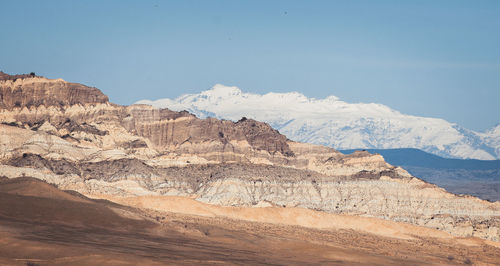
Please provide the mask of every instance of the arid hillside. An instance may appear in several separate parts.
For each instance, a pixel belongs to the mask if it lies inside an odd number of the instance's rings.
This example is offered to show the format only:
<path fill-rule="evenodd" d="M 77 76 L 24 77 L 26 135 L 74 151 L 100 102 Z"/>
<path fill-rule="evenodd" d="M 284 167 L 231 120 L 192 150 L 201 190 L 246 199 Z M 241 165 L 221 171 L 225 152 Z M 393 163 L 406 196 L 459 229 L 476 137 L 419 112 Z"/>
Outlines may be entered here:
<path fill-rule="evenodd" d="M 357 240 L 348 241 L 348 235 L 374 237 L 372 250 L 381 259 L 380 264 L 399 263 L 406 258 L 393 252 L 385 253 L 374 249 L 375 244 L 384 239 L 399 239 L 398 245 L 412 246 L 423 241 L 444 241 L 444 246 L 456 248 L 465 243 L 493 248 L 500 239 L 500 203 L 484 201 L 471 196 L 457 196 L 408 174 L 404 169 L 390 165 L 379 155 L 362 152 L 345 155 L 331 148 L 291 141 L 265 123 L 245 118 L 235 122 L 211 118 L 201 119 L 187 112 L 176 112 L 144 105 L 122 106 L 110 103 L 100 90 L 79 84 L 28 75 L 4 78 L 0 82 L 0 176 L 8 177 L 0 185 L 0 191 L 6 191 L 6 217 L 36 224 L 50 223 L 131 230 L 130 241 L 149 235 L 165 236 L 159 228 L 174 226 L 169 219 L 180 219 L 177 229 L 181 230 L 185 223 L 196 227 L 215 226 L 209 238 L 201 229 L 200 239 L 211 238 L 204 245 L 212 247 L 219 240 L 225 243 L 212 251 L 227 256 L 226 246 L 252 248 L 233 239 L 225 232 L 234 226 L 241 229 L 242 239 L 263 238 L 261 251 L 241 256 L 256 262 L 269 263 L 285 258 L 283 264 L 303 264 L 306 260 L 321 262 L 327 254 L 311 260 L 308 245 L 331 245 L 323 237 L 335 239 L 348 231 L 334 246 L 363 247 Z M 278 244 L 288 246 L 287 237 L 275 239 L 271 236 L 283 234 L 300 242 L 302 253 L 293 252 L 274 256 L 265 251 Z M 429 250 L 439 263 L 471 259 L 461 253 L 449 256 Z M 116 234 L 82 246 L 108 246 Z M 25 213 L 25 208 L 51 209 L 41 214 Z M 165 251 L 155 245 L 165 240 L 155 242 L 149 251 L 159 255 Z M 34 242 L 52 243 L 54 231 L 45 235 L 47 242 L 40 238 Z M 116 244 L 120 252 L 126 253 L 126 240 Z M 332 252 L 334 261 L 347 262 L 346 258 Z M 21 194 L 15 194 L 15 180 L 19 180 Z M 46 181 L 37 185 L 40 189 L 31 189 L 36 179 Z M 202 260 L 214 255 L 196 257 Z M 194 256 L 192 251 L 185 251 L 187 255 Z M 41 197 L 40 202 L 29 197 Z M 172 241 L 185 243 L 181 238 Z M 481 253 L 487 260 L 489 253 Z M 76 191 L 69 194 L 60 190 Z M 413 256 L 418 262 L 426 261 Z"/>
<path fill-rule="evenodd" d="M 155 204 L 155 210 L 137 209 L 101 200 L 93 200 L 71 191 L 62 191 L 40 180 L 28 177 L 11 179 L 0 178 L 0 248 L 0 263 L 7 265 L 82 265 L 97 264 L 118 265 L 209 264 L 271 264 L 275 265 L 332 264 L 390 265 L 407 264 L 499 264 L 500 246 L 484 240 L 455 238 L 439 231 L 377 219 L 370 219 L 353 216 L 329 215 L 319 212 L 295 209 L 273 208 L 237 208 L 212 206 L 205 209 L 202 203 L 194 203 L 185 198 L 161 199 L 168 207 L 177 206 L 170 211 L 162 210 Z M 300 217 L 301 213 L 313 222 L 335 219 L 332 224 L 340 227 L 317 228 L 298 225 L 286 221 L 291 215 Z M 273 215 L 272 222 L 258 221 L 263 215 L 258 212 L 268 212 Z M 207 215 L 193 210 L 198 208 L 217 215 Z M 254 221 L 249 221 L 248 213 L 253 213 Z M 359 230 L 358 225 L 372 231 Z M 281 222 L 274 218 L 281 217 Z"/>

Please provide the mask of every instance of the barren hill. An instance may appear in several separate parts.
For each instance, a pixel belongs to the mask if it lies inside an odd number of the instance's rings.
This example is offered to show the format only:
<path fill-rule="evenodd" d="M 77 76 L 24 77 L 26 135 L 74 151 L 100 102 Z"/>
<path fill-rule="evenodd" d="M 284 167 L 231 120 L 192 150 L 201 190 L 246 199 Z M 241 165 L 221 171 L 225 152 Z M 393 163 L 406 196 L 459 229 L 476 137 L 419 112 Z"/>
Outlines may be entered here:
<path fill-rule="evenodd" d="M 178 195 L 216 206 L 228 206 L 250 208 L 308 209 L 333 214 L 344 214 L 378 218 L 441 230 L 462 237 L 476 237 L 496 241 L 500 241 L 500 202 L 492 203 L 468 196 L 457 196 L 408 174 L 404 169 L 390 165 L 379 155 L 362 152 L 345 155 L 331 148 L 291 141 L 265 123 L 243 118 L 236 122 L 211 118 L 201 119 L 187 112 L 176 112 L 144 105 L 122 106 L 110 103 L 105 95 L 97 89 L 78 84 L 38 77 L 26 77 L 16 80 L 7 78 L 0 81 L 0 176 L 11 178 L 30 176 L 43 180 L 64 190 L 74 190 L 90 198 L 103 198 L 135 206 L 139 202 L 148 202 L 149 197 L 157 197 L 166 200 Z M 144 209 L 155 209 L 152 203 L 139 206 Z"/>
<path fill-rule="evenodd" d="M 146 205 L 155 209 L 136 209 L 101 200 L 93 200 L 70 191 L 64 192 L 40 180 L 28 177 L 10 179 L 0 178 L 0 264 L 11 265 L 69 265 L 109 264 L 120 265 L 211 264 L 272 264 L 276 265 L 321 264 L 393 265 L 408 264 L 455 264 L 460 263 L 497 264 L 500 248 L 488 241 L 455 238 L 439 231 L 372 218 L 336 215 L 302 209 L 270 208 L 238 208 L 207 205 L 182 197 L 136 198 Z M 130 199 L 128 204 L 139 205 L 135 200 Z M 216 215 L 203 214 L 200 210 L 211 213 Z M 316 226 L 307 226 L 310 221 Z M 168 210 L 162 209 L 162 203 Z"/>

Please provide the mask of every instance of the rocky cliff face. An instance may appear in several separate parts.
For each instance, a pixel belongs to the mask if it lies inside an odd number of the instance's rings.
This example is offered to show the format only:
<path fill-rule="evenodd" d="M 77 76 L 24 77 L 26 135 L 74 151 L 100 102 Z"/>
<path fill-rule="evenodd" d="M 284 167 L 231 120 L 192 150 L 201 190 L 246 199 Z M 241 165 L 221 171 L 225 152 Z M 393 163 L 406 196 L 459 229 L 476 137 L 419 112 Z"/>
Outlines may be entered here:
<path fill-rule="evenodd" d="M 500 237 L 500 203 L 491 203 L 471 197 L 454 195 L 409 175 L 405 170 L 387 164 L 382 156 L 361 152 L 344 155 L 330 148 L 291 141 L 264 123 L 245 118 L 237 122 L 209 118 L 201 120 L 189 113 L 158 109 L 145 105 L 122 106 L 111 104 L 99 90 L 81 85 L 37 77 L 27 77 L 15 80 L 0 80 L 0 176 L 15 177 L 26 175 L 45 180 L 63 189 L 71 189 L 93 197 L 108 195 L 120 196 L 165 195 L 190 196 L 207 203 L 235 206 L 261 206 L 300 207 L 336 213 L 345 213 L 378 217 L 441 229 L 459 236 L 475 236 L 498 241 Z"/>
<path fill-rule="evenodd" d="M 96 88 L 92 88 L 79 84 L 66 82 L 62 80 L 51 80 L 41 77 L 30 77 L 0 80 L 0 107 L 8 109 L 21 108 L 25 107 L 27 108 L 43 106 L 47 107 L 52 106 L 66 106 L 78 104 L 84 105 L 87 104 L 96 104 L 108 102 L 108 97 Z"/>
<path fill-rule="evenodd" d="M 286 137 L 282 135 L 267 124 L 253 120 L 241 120 L 235 123 L 230 121 L 210 118 L 201 120 L 186 112 L 174 112 L 167 109 L 158 109 L 147 106 L 132 106 L 126 110 L 130 116 L 126 118 L 122 124 L 128 131 L 150 140 L 155 149 L 163 151 L 175 151 L 179 153 L 202 154 L 207 158 L 224 161 L 229 160 L 242 161 L 237 155 L 252 152 L 265 152 L 271 155 L 278 155 L 288 157 L 294 155 L 288 145 Z"/>

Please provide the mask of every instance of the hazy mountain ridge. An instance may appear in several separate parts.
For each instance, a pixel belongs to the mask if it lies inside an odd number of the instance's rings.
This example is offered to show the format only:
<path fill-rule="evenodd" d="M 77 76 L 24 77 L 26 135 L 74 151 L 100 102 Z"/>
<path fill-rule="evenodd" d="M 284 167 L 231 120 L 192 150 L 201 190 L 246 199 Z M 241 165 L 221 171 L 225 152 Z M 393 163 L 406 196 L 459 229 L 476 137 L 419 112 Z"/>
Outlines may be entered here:
<path fill-rule="evenodd" d="M 393 165 L 401 166 L 411 174 L 426 181 L 437 185 L 455 194 L 466 194 L 473 195 L 486 200 L 495 201 L 500 201 L 500 160 L 451 159 L 441 157 L 416 149 L 367 149 L 367 152 L 381 154 L 387 162 Z M 350 154 L 356 150 L 340 150 L 346 154 Z"/>
<path fill-rule="evenodd" d="M 478 170 L 500 169 L 500 160 L 488 160 L 466 159 L 453 159 L 440 157 L 417 149 L 407 148 L 400 149 L 366 149 L 367 152 L 381 154 L 384 158 L 386 160 L 393 165 L 408 165 L 422 167 L 432 168 L 455 169 Z M 352 149 L 350 150 L 339 150 L 345 154 L 350 154 L 359 149 Z"/>
<path fill-rule="evenodd" d="M 440 119 L 414 116 L 403 114 L 384 105 L 372 103 L 359 103 L 355 104 L 347 103 L 334 96 L 321 99 L 308 98 L 298 92 L 282 93 L 268 93 L 264 95 L 242 92 L 238 87 L 229 87 L 218 84 L 211 89 L 197 94 L 187 94 L 174 99 L 162 99 L 154 101 L 142 100 L 136 103 L 150 104 L 156 107 L 167 108 L 178 111 L 185 110 L 193 113 L 201 118 L 214 117 L 221 119 L 239 120 L 243 116 L 266 122 L 292 140 L 329 146 L 337 149 L 370 148 L 386 149 L 393 148 L 417 148 L 443 157 L 491 160 L 500 158 L 500 125 L 485 132 L 478 132 L 464 128 L 456 124 Z"/>

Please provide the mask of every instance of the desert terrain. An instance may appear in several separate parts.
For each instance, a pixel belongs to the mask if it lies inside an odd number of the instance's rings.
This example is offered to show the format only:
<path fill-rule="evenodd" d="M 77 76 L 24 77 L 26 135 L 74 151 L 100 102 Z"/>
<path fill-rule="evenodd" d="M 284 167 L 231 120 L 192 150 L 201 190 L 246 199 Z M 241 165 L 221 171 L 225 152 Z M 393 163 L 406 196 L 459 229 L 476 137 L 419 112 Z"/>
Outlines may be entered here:
<path fill-rule="evenodd" d="M 196 205 L 186 198 L 144 199 L 157 202 L 152 209 L 133 208 L 103 200 L 89 199 L 75 192 L 61 191 L 46 183 L 32 178 L 25 177 L 13 179 L 1 179 L 0 184 L 0 229 L 1 238 L 0 264 L 9 265 L 60 265 L 80 265 L 99 264 L 114 265 L 213 264 L 303 265 L 336 264 L 387 265 L 410 264 L 461 264 L 494 265 L 499 263 L 500 245 L 490 241 L 468 238 L 457 238 L 439 231 L 377 219 L 360 217 L 303 213 L 315 211 L 280 208 L 237 208 Z M 127 199 L 133 205 L 140 205 L 138 199 Z M 329 224 L 324 229 L 322 224 Z"/>
<path fill-rule="evenodd" d="M 496 265 L 500 264 L 500 203 L 487 201 L 468 195 L 456 195 L 409 174 L 405 169 L 387 163 L 381 155 L 360 151 L 347 155 L 327 147 L 292 141 L 267 124 L 243 117 L 238 122 L 211 118 L 201 119 L 186 111 L 179 112 L 142 105 L 121 106 L 113 103 L 98 89 L 80 84 L 30 75 L 5 75 L 0 76 L 0 263 L 7 265 L 105 265 L 238 264 L 308 265 L 333 264 L 396 265 L 459 264 Z"/>

